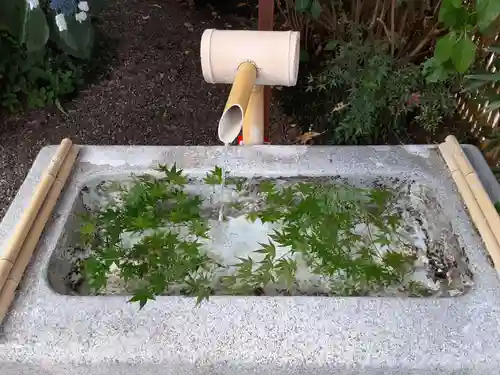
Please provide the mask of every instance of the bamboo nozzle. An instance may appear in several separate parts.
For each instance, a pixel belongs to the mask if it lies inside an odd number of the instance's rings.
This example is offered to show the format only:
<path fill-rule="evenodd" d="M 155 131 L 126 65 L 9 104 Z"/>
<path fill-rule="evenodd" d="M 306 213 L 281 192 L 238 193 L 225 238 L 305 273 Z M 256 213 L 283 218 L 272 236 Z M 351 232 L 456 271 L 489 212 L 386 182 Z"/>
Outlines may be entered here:
<path fill-rule="evenodd" d="M 257 78 L 257 69 L 255 65 L 249 62 L 244 62 L 239 66 L 223 113 L 220 119 L 218 129 L 218 134 L 219 138 L 223 143 L 228 144 L 234 141 L 241 131 L 243 124 L 243 120 L 245 116 L 255 82 Z"/>

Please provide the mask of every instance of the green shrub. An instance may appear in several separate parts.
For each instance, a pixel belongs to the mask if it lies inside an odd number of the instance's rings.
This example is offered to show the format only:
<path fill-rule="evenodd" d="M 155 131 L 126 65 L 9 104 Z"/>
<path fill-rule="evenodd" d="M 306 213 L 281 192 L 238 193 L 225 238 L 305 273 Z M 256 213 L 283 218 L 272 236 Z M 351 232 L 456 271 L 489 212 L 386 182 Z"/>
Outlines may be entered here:
<path fill-rule="evenodd" d="M 409 63 L 403 64 L 397 61 L 389 52 L 389 46 L 381 44 L 371 45 L 366 42 L 364 44 L 350 43 L 330 43 L 332 55 L 322 63 L 320 68 L 309 76 L 297 89 L 303 91 L 299 99 L 309 104 L 301 107 L 301 113 L 294 113 L 304 125 L 313 127 L 317 131 L 326 131 L 328 143 L 339 144 L 367 144 L 386 143 L 388 139 L 401 133 L 410 126 L 417 126 L 428 132 L 433 132 L 445 117 L 453 114 L 456 104 L 454 95 L 450 88 L 451 82 L 427 83 L 419 65 Z M 291 104 L 298 108 L 297 102 Z"/>
<path fill-rule="evenodd" d="M 469 2 L 459 0 L 397 1 L 375 0 L 277 0 L 277 7 L 287 27 L 301 31 L 302 47 L 301 60 L 308 63 L 301 71 L 313 68 L 298 80 L 303 83 L 296 89 L 287 90 L 293 97 L 285 97 L 285 104 L 298 119 L 305 131 L 326 131 L 329 136 L 328 141 L 337 144 L 364 143 L 384 143 L 390 139 L 400 141 L 398 133 L 409 128 L 418 132 L 432 133 L 443 120 L 454 112 L 455 103 L 454 96 L 468 71 L 486 56 L 484 47 L 491 44 L 500 28 L 500 2 L 496 0 L 480 0 Z"/>
<path fill-rule="evenodd" d="M 429 81 L 443 80 L 456 73 L 465 74 L 474 63 L 480 50 L 477 46 L 489 45 L 499 31 L 500 2 L 496 0 L 479 0 L 472 2 L 464 2 L 460 0 L 442 0 L 438 16 L 438 23 L 442 31 L 447 31 L 436 42 L 433 56 L 426 61 L 424 68 Z"/>
<path fill-rule="evenodd" d="M 74 63 L 70 57 L 52 48 L 46 48 L 37 54 L 27 53 L 26 49 L 5 32 L 0 32 L 0 106 L 14 112 L 25 106 L 29 108 L 36 108 L 59 103 L 58 100 L 74 92 L 83 81 L 83 68 Z"/>

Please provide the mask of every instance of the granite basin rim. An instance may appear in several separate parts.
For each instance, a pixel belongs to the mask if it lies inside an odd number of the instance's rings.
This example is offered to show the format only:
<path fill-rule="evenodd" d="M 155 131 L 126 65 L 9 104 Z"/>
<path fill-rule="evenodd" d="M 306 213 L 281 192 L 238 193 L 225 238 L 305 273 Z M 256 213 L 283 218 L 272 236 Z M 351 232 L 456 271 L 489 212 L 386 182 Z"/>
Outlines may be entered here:
<path fill-rule="evenodd" d="M 127 296 L 67 296 L 53 292 L 46 277 L 49 259 L 57 244 L 80 189 L 90 177 L 152 170 L 158 162 L 169 163 L 176 161 L 180 168 L 208 171 L 213 165 L 222 163 L 224 147 L 180 146 L 84 146 L 74 171 L 21 284 L 15 301 L 0 331 L 0 365 L 5 375 L 28 374 L 101 374 L 185 374 L 239 373 L 248 374 L 268 373 L 283 374 L 310 372 L 316 374 L 471 374 L 496 373 L 500 364 L 500 282 L 496 272 L 489 263 L 479 236 L 473 228 L 450 176 L 435 146 L 371 146 L 367 147 L 247 146 L 229 148 L 228 168 L 245 174 L 288 175 L 328 176 L 335 175 L 376 175 L 409 176 L 436 187 L 461 245 L 465 247 L 475 279 L 475 288 L 461 297 L 433 299 L 368 297 L 216 297 L 194 309 L 194 298 L 162 296 L 139 312 L 136 305 L 126 304 Z M 57 146 L 42 149 L 0 227 L 0 239 L 2 244 L 12 231 L 14 223 L 28 203 L 31 191 Z"/>

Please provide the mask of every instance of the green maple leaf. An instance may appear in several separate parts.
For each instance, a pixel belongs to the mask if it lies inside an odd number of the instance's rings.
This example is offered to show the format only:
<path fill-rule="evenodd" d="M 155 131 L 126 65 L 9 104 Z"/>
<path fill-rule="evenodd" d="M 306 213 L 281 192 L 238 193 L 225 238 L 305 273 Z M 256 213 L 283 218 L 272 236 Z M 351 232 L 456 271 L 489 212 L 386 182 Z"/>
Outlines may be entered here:
<path fill-rule="evenodd" d="M 188 180 L 186 176 L 182 174 L 184 173 L 182 169 L 177 169 L 177 167 L 175 163 L 174 164 L 169 170 L 168 166 L 164 165 L 159 165 L 157 169 L 159 171 L 163 172 L 165 175 L 167 182 L 171 184 L 176 185 L 182 186 L 186 184 L 187 184 Z"/>
<path fill-rule="evenodd" d="M 222 183 L 222 168 L 216 166 L 213 170 L 207 173 L 205 179 L 204 177 L 204 181 L 206 184 L 213 185 L 221 185 Z"/>
<path fill-rule="evenodd" d="M 149 300 L 155 300 L 155 296 L 149 291 L 144 289 L 140 290 L 138 290 L 134 295 L 128 302 L 139 302 L 139 308 L 142 309 L 146 304 Z"/>

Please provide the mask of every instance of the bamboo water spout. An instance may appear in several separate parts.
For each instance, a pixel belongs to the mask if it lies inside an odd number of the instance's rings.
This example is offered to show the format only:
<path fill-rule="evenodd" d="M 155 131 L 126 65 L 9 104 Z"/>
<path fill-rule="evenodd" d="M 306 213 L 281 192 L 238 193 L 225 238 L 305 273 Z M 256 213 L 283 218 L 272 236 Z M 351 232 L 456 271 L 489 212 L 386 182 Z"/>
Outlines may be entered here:
<path fill-rule="evenodd" d="M 201 43 L 201 62 L 204 79 L 209 83 L 221 83 L 232 84 L 230 94 L 218 126 L 218 137 L 225 144 L 232 143 L 243 129 L 243 144 L 264 144 L 264 102 L 263 98 L 265 85 L 293 86 L 297 83 L 300 46 L 300 33 L 291 31 L 262 31 L 240 30 L 222 30 L 208 29 L 203 33 Z"/>

